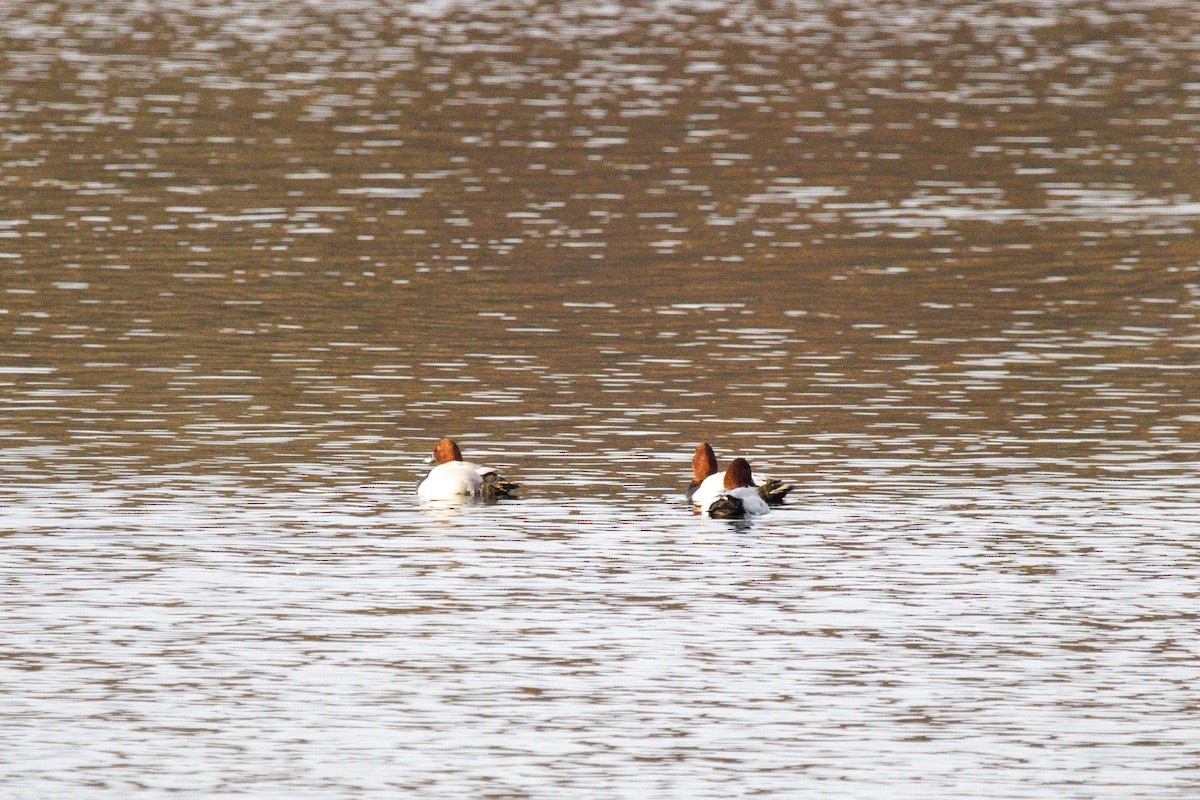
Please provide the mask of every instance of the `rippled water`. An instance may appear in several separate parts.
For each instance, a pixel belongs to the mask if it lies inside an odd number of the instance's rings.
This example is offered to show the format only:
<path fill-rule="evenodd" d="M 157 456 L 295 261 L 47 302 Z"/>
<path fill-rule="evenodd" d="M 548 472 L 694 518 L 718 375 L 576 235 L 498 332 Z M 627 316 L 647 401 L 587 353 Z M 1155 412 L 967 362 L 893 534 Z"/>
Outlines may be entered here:
<path fill-rule="evenodd" d="M 141 2 L 0 5 L 0 367 L 3 751 L 0 785 L 16 796 L 519 797 L 1196 797 L 1200 728 L 1196 724 L 1200 313 L 1198 12 L 1188 3 L 403 3 Z M 797 485 L 786 506 L 745 525 L 702 519 L 681 502 L 693 447 L 703 439 Z M 495 506 L 422 507 L 412 491 L 442 435 L 522 483 L 524 499 Z"/>

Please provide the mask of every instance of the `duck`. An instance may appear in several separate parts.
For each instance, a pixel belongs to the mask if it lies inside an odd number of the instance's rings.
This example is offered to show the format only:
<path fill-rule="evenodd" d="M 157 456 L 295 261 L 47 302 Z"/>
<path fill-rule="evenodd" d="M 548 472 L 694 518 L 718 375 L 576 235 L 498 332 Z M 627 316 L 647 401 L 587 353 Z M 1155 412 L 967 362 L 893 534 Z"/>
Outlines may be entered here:
<path fill-rule="evenodd" d="M 743 458 L 735 458 L 722 477 L 723 491 L 703 504 L 702 509 L 708 516 L 721 519 L 739 519 L 749 516 L 763 515 L 769 513 L 769 505 L 753 482 L 750 464 Z"/>
<path fill-rule="evenodd" d="M 703 506 L 711 501 L 726 489 L 725 483 L 726 475 L 719 471 L 718 462 L 712 447 L 705 441 L 697 446 L 692 462 L 694 481 L 689 484 L 685 492 L 686 498 L 696 505 Z M 755 482 L 752 474 L 750 487 L 755 487 L 764 501 L 770 505 L 781 505 L 788 493 L 794 488 L 777 479 L 761 478 L 761 483 Z"/>
<path fill-rule="evenodd" d="M 502 477 L 495 469 L 464 461 L 461 450 L 455 441 L 449 438 L 443 438 L 434 446 L 433 457 L 436 465 L 417 487 L 417 495 L 423 500 L 444 500 L 471 497 L 489 501 L 516 497 L 515 491 L 519 488 L 517 484 Z"/>

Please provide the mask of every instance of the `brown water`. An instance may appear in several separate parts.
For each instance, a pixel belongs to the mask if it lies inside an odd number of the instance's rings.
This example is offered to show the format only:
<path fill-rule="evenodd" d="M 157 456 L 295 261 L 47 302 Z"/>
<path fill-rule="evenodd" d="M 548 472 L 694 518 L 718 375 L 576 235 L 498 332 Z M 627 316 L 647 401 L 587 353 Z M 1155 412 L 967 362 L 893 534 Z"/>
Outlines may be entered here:
<path fill-rule="evenodd" d="M 1200 322 L 1200 12 L 1185 2 L 489 4 L 144 0 L 137 3 L 14 2 L 0 7 L 0 468 L 4 471 L 0 781 L 13 796 L 509 797 L 1196 797 L 1200 728 L 1196 723 Z M 747 526 L 699 519 L 681 501 L 692 448 L 703 439 L 797 485 L 788 505 Z M 446 511 L 422 507 L 412 494 L 434 440 L 446 434 L 523 484 L 521 502 Z"/>

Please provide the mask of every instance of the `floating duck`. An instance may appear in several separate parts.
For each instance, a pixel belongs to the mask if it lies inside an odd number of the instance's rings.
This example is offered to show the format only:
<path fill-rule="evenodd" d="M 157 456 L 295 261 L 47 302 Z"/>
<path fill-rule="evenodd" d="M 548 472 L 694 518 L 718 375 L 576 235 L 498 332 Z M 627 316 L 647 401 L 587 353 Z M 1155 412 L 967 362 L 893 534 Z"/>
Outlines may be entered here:
<path fill-rule="evenodd" d="M 750 464 L 743 458 L 736 458 L 731 462 L 729 467 L 722 477 L 723 490 L 702 505 L 702 510 L 712 518 L 732 519 L 765 514 L 769 512 L 767 501 L 762 497 L 760 487 L 756 487 L 753 482 Z"/>
<path fill-rule="evenodd" d="M 697 506 L 704 506 L 726 490 L 727 473 L 720 473 L 715 453 L 712 448 L 706 441 L 697 446 L 692 462 L 694 481 L 686 488 L 685 497 Z M 793 487 L 779 480 L 760 476 L 757 482 L 751 473 L 749 487 L 755 488 L 764 501 L 770 505 L 780 505 Z"/>
<path fill-rule="evenodd" d="M 433 454 L 436 464 L 427 477 L 417 485 L 417 495 L 424 500 L 443 500 L 473 497 L 489 501 L 514 497 L 518 485 L 502 477 L 495 469 L 464 461 L 459 447 L 452 439 L 444 438 L 435 445 Z"/>

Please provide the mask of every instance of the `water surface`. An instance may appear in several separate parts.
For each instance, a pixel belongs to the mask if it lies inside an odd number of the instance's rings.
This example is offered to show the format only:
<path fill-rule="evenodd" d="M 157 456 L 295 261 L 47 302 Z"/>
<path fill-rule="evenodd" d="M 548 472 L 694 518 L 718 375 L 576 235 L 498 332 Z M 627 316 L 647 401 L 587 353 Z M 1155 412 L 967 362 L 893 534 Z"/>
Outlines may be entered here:
<path fill-rule="evenodd" d="M 126 5 L 27 2 L 0 8 L 0 467 L 3 471 L 3 783 L 20 796 L 505 797 L 1195 797 L 1198 454 L 1200 414 L 1194 398 L 1200 340 L 1197 12 L 1182 2 L 703 4 L 187 3 L 160 0 Z M 796 485 L 788 506 L 748 525 L 703 520 L 680 502 L 693 447 L 702 439 Z M 521 482 L 525 499 L 496 506 L 422 507 L 412 493 L 442 435 Z"/>

